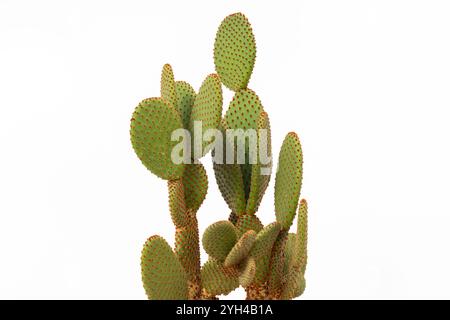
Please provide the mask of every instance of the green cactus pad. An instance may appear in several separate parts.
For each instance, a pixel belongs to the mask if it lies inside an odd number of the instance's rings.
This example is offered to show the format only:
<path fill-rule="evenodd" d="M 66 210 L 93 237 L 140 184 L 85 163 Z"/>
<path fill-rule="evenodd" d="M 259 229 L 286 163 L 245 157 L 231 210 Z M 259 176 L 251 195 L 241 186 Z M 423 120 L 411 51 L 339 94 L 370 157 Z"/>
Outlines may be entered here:
<path fill-rule="evenodd" d="M 255 276 L 256 272 L 256 263 L 254 258 L 252 257 L 248 257 L 242 264 L 240 267 L 240 271 L 239 282 L 240 285 L 245 288 L 251 284 Z"/>
<path fill-rule="evenodd" d="M 189 127 L 191 134 L 194 133 L 194 121 L 200 121 L 202 125 L 201 138 L 208 129 L 217 129 L 220 124 L 222 113 L 223 100 L 222 95 L 222 89 L 220 81 L 216 74 L 212 74 L 207 76 L 205 80 L 204 80 L 196 97 L 192 108 Z M 202 139 L 202 152 L 201 156 L 203 156 L 209 151 L 206 147 L 211 144 L 212 141 L 204 141 Z M 192 144 L 192 154 L 195 159 L 194 148 L 195 144 Z M 193 143 L 194 141 L 194 135 L 192 135 Z"/>
<path fill-rule="evenodd" d="M 294 233 L 289 233 L 287 237 L 284 253 L 284 260 L 283 275 L 286 276 L 290 273 L 293 268 L 293 266 L 295 263 L 295 256 L 297 252 L 297 235 Z"/>
<path fill-rule="evenodd" d="M 175 226 L 180 227 L 186 226 L 188 223 L 188 218 L 186 214 L 186 210 L 184 190 L 183 183 L 181 179 L 175 180 L 168 180 L 169 200 L 169 207 L 172 220 Z"/>
<path fill-rule="evenodd" d="M 247 202 L 249 195 L 250 191 L 251 179 L 252 169 L 252 165 L 248 164 L 249 163 L 249 159 L 247 154 L 246 157 L 245 164 L 242 164 L 241 167 L 242 174 L 243 178 L 245 194 L 245 198 Z"/>
<path fill-rule="evenodd" d="M 246 200 L 245 199 L 244 187 L 242 173 L 239 165 L 234 162 L 229 164 L 226 163 L 226 149 L 230 150 L 231 147 L 227 146 L 227 142 L 224 138 L 223 145 L 223 163 L 213 162 L 213 167 L 217 184 L 222 195 L 222 196 L 232 212 L 239 216 L 245 213 Z M 222 123 L 221 129 L 223 134 L 227 128 L 225 123 Z"/>
<path fill-rule="evenodd" d="M 290 273 L 284 286 L 282 290 L 281 297 L 279 297 L 283 300 L 288 300 L 293 299 L 303 294 L 303 293 L 305 289 L 306 285 L 305 279 L 303 273 L 297 270 L 295 270 Z"/>
<path fill-rule="evenodd" d="M 236 227 L 238 230 L 238 234 L 241 235 L 250 230 L 252 230 L 258 233 L 263 227 L 263 226 L 260 220 L 254 215 L 250 215 L 246 214 L 239 217 L 237 223 L 236 222 Z"/>
<path fill-rule="evenodd" d="M 252 166 L 249 162 L 250 162 L 249 138 L 245 138 L 245 134 L 251 134 L 252 130 L 255 134 L 258 129 L 259 118 L 262 112 L 264 111 L 260 100 L 256 93 L 250 89 L 244 89 L 237 92 L 234 96 L 225 115 L 226 128 L 236 130 L 241 129 L 241 134 L 243 134 L 246 141 L 245 150 L 245 163 L 240 165 L 242 173 L 245 193 L 245 198 L 248 198 L 250 190 Z M 240 133 L 236 131 L 236 136 Z M 257 138 L 255 142 L 257 143 Z"/>
<path fill-rule="evenodd" d="M 227 221 L 219 221 L 207 227 L 203 235 L 202 241 L 203 247 L 208 254 L 215 259 L 219 261 L 224 261 L 228 254 L 236 243 L 238 239 L 237 235 L 237 231 L 235 227 L 231 222 Z"/>
<path fill-rule="evenodd" d="M 199 164 L 194 164 L 186 165 L 183 176 L 184 193 L 186 205 L 187 208 L 191 209 L 195 212 L 197 211 L 203 202 L 206 196 L 208 188 L 208 181 L 206 172 L 202 164 L 198 163 Z"/>
<path fill-rule="evenodd" d="M 271 157 L 271 142 L 270 125 L 268 115 L 266 112 L 261 112 L 258 122 L 258 149 L 256 150 L 258 162 L 251 166 L 251 175 L 249 195 L 248 196 L 246 212 L 249 214 L 255 213 L 260 205 L 262 198 L 266 190 L 270 180 L 270 174 L 268 174 L 267 169 L 270 172 L 272 166 L 272 162 L 265 164 L 261 164 L 259 157 L 259 151 L 262 147 L 260 144 L 260 133 L 262 136 L 262 130 L 266 130 L 267 136 L 267 145 L 265 146 L 266 150 L 268 156 Z"/>
<path fill-rule="evenodd" d="M 285 254 L 285 247 L 288 235 L 287 231 L 281 231 L 278 236 L 273 246 L 272 253 L 270 261 L 269 289 L 269 291 L 271 294 L 276 296 L 279 295 L 284 277 L 283 273 Z"/>
<path fill-rule="evenodd" d="M 277 221 L 282 225 L 283 229 L 288 229 L 291 225 L 295 215 L 301 188 L 302 178 L 302 152 L 300 142 L 298 137 L 295 133 L 291 132 L 285 138 L 283 142 L 279 156 L 278 167 L 275 180 L 275 209 Z"/>
<path fill-rule="evenodd" d="M 245 16 L 241 13 L 235 13 L 225 18 L 222 22 L 217 32 L 214 47 L 214 61 L 217 73 L 219 74 L 224 85 L 233 91 L 237 91 L 246 87 L 251 76 L 255 61 L 256 55 L 256 46 L 254 36 L 250 24 Z"/>
<path fill-rule="evenodd" d="M 226 268 L 222 266 L 220 262 L 213 260 L 208 260 L 203 266 L 201 270 L 201 277 L 202 285 L 210 295 L 214 295 L 227 294 L 239 286 L 239 272 L 237 268 L 233 267 Z"/>
<path fill-rule="evenodd" d="M 188 298 L 188 293 L 187 276 L 182 266 L 174 254 L 171 248 L 165 240 L 159 236 L 153 236 L 147 240 L 142 251 L 141 262 L 142 279 L 145 291 L 149 299 L 156 300 L 182 300 Z"/>
<path fill-rule="evenodd" d="M 243 89 L 237 92 L 236 92 L 232 100 L 226 113 L 225 118 L 227 128 L 232 129 L 244 129 L 242 130 L 252 129 L 257 130 L 260 116 L 262 111 L 264 111 L 260 100 L 256 93 L 250 89 Z"/>
<path fill-rule="evenodd" d="M 264 284 L 267 280 L 269 276 L 270 268 L 270 255 L 265 255 L 260 257 L 260 258 L 256 260 L 256 271 L 255 276 L 253 281 L 256 285 L 260 285 Z"/>
<path fill-rule="evenodd" d="M 250 230 L 244 233 L 231 250 L 227 256 L 224 262 L 224 267 L 228 267 L 239 264 L 243 259 L 247 257 L 255 241 L 256 237 L 256 231 Z"/>
<path fill-rule="evenodd" d="M 259 257 L 270 255 L 270 253 L 274 243 L 276 240 L 281 228 L 280 224 L 277 222 L 273 222 L 265 227 L 260 231 L 258 233 L 253 247 L 250 254 L 257 259 L 261 258 Z"/>
<path fill-rule="evenodd" d="M 188 276 L 189 280 L 194 281 L 196 280 L 196 276 L 199 274 L 200 268 L 200 253 L 198 231 L 197 226 L 196 222 L 182 228 L 176 228 L 175 237 L 175 253 Z"/>
<path fill-rule="evenodd" d="M 227 204 L 229 208 L 233 212 L 238 216 L 245 213 L 245 198 L 242 174 L 239 166 L 235 164 L 220 164 L 214 163 L 213 165 L 216 181 L 223 198 Z"/>
<path fill-rule="evenodd" d="M 305 273 L 307 262 L 307 218 L 308 206 L 306 200 L 302 199 L 300 203 L 298 211 L 297 230 L 297 254 L 296 261 L 302 273 Z"/>
<path fill-rule="evenodd" d="M 176 92 L 174 76 L 172 68 L 170 64 L 165 64 L 163 67 L 161 77 L 160 89 L 161 97 L 166 101 L 176 108 L 178 104 L 177 103 L 177 94 Z"/>
<path fill-rule="evenodd" d="M 143 100 L 136 108 L 131 119 L 131 127 L 130 132 L 132 145 L 137 155 L 144 165 L 153 173 L 159 177 L 168 180 L 178 179 L 182 176 L 184 168 L 183 164 L 175 164 L 171 158 L 171 154 L 173 147 L 177 145 L 178 141 L 171 141 L 171 135 L 174 130 L 182 128 L 182 124 L 180 116 L 176 110 L 167 102 L 160 98 L 151 98 Z"/>
<path fill-rule="evenodd" d="M 189 128 L 190 119 L 191 115 L 191 111 L 195 100 L 196 94 L 194 90 L 190 84 L 184 81 L 176 81 L 175 84 L 176 95 L 177 105 L 177 109 L 181 116 L 184 128 Z"/>

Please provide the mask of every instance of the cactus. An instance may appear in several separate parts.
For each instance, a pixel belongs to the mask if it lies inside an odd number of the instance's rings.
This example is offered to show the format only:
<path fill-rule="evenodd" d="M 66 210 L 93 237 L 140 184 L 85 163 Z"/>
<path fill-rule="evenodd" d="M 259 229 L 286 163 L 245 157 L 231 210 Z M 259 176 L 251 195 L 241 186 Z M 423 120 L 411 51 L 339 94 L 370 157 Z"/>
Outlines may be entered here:
<path fill-rule="evenodd" d="M 223 264 L 226 268 L 234 265 L 237 265 L 247 257 L 255 241 L 256 237 L 256 232 L 252 230 L 248 230 L 250 231 L 245 232 L 238 241 L 232 249 L 228 254 Z"/>
<path fill-rule="evenodd" d="M 206 76 L 197 93 L 186 81 L 176 80 L 172 67 L 167 63 L 162 68 L 160 88 L 160 97 L 148 98 L 141 101 L 133 113 L 130 130 L 131 142 L 137 156 L 146 168 L 160 178 L 167 181 L 168 193 L 168 210 L 175 228 L 175 243 L 173 248 L 160 236 L 152 236 L 145 243 L 141 257 L 141 272 L 144 289 L 149 299 L 217 299 L 217 295 L 226 295 L 240 286 L 246 289 L 247 299 L 292 299 L 303 294 L 306 285 L 305 278 L 307 259 L 307 202 L 303 199 L 299 202 L 302 183 L 303 157 L 300 141 L 296 133 L 291 132 L 286 135 L 280 150 L 275 178 L 274 209 L 275 221 L 265 226 L 256 215 L 271 177 L 272 157 L 269 116 L 256 92 L 248 87 L 255 63 L 256 53 L 255 37 L 247 18 L 241 13 L 235 13 L 225 18 L 219 26 L 214 43 L 214 61 L 216 73 Z M 216 183 L 231 213 L 225 213 L 229 220 L 220 220 L 207 227 L 201 238 L 201 245 L 210 258 L 201 266 L 200 258 L 200 237 L 198 227 L 197 214 L 208 192 L 208 176 L 200 160 L 212 150 L 213 166 Z M 172 139 L 172 133 L 180 129 L 182 142 L 189 147 L 180 149 L 182 162 L 172 160 L 172 154 L 181 143 Z M 235 92 L 226 112 L 222 114 L 223 104 L 222 85 Z M 288 232 L 297 214 L 297 233 Z M 214 135 L 207 139 L 202 135 L 212 131 L 220 134 L 222 141 Z M 256 132 L 253 147 L 248 132 Z M 245 142 L 244 147 L 241 151 L 234 142 Z M 261 154 L 267 154 L 266 162 L 261 159 Z M 227 134 L 231 131 L 234 135 L 230 139 Z"/>
<path fill-rule="evenodd" d="M 241 12 L 227 16 L 219 27 L 215 40 L 214 51 L 214 61 L 217 72 L 221 78 L 224 85 L 234 91 L 246 88 L 255 64 L 256 52 L 256 44 L 250 24 L 245 16 Z"/>
<path fill-rule="evenodd" d="M 153 236 L 148 239 L 143 249 L 141 258 L 142 278 L 147 295 L 150 299 L 161 300 L 159 299 L 171 300 L 186 299 L 188 296 L 187 275 L 181 264 L 166 241 L 162 238 L 158 236 Z"/>
<path fill-rule="evenodd" d="M 224 261 L 230 251 L 234 246 L 238 239 L 237 230 L 233 224 L 228 221 L 219 221 L 209 226 L 205 231 L 203 235 L 202 243 L 205 250 L 209 256 L 218 261 Z"/>

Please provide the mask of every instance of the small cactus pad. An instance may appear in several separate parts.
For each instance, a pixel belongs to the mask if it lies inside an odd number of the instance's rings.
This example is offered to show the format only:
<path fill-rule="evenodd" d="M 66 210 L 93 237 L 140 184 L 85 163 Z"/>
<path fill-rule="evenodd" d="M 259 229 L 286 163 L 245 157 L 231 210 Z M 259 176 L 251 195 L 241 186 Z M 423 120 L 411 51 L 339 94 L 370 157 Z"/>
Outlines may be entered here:
<path fill-rule="evenodd" d="M 210 295 L 214 295 L 227 294 L 239 286 L 239 272 L 237 268 L 233 267 L 226 268 L 221 265 L 218 261 L 212 260 L 208 260 L 203 266 L 201 270 L 201 280 L 203 286 Z"/>
<path fill-rule="evenodd" d="M 189 128 L 190 119 L 191 115 L 191 111 L 195 100 L 196 94 L 194 90 L 190 84 L 184 81 L 176 81 L 175 84 L 176 95 L 177 105 L 177 109 L 181 116 L 184 128 Z"/>
<path fill-rule="evenodd" d="M 265 227 L 257 233 L 256 239 L 250 254 L 257 259 L 261 257 L 266 255 L 270 255 L 270 253 L 274 243 L 276 240 L 281 228 L 280 224 L 277 222 L 273 222 Z"/>
<path fill-rule="evenodd" d="M 176 92 L 174 76 L 172 68 L 170 64 L 165 64 L 163 67 L 161 77 L 161 90 L 160 88 L 161 97 L 172 105 L 172 106 L 177 107 L 177 96 Z"/>
<path fill-rule="evenodd" d="M 303 273 L 297 270 L 293 270 L 289 275 L 285 284 L 282 291 L 280 299 L 284 300 L 288 300 L 293 299 L 303 294 L 304 290 L 305 290 L 306 284 L 305 279 Z"/>
<path fill-rule="evenodd" d="M 291 225 L 295 215 L 301 188 L 302 178 L 302 152 L 300 142 L 298 137 L 295 133 L 291 132 L 285 138 L 283 142 L 279 156 L 278 165 L 275 181 L 275 211 L 277 220 L 282 225 L 283 229 L 288 229 Z"/>
<path fill-rule="evenodd" d="M 262 169 L 267 170 L 271 170 L 272 164 L 271 160 L 268 164 L 262 164 L 260 161 L 260 151 L 263 150 L 266 156 L 271 157 L 271 142 L 270 125 L 268 115 L 266 112 L 261 112 L 258 121 L 258 131 L 257 160 L 258 158 L 257 164 L 251 165 L 251 174 L 250 187 L 246 211 L 249 214 L 255 213 L 257 210 L 269 183 L 271 175 L 261 171 Z M 261 138 L 265 136 L 267 140 L 265 146 L 261 145 L 265 139 Z"/>
<path fill-rule="evenodd" d="M 237 234 L 236 228 L 231 222 L 227 221 L 219 221 L 207 227 L 203 235 L 202 241 L 203 247 L 208 254 L 215 259 L 219 261 L 224 261 L 228 254 L 236 243 L 238 239 Z"/>
<path fill-rule="evenodd" d="M 182 266 L 174 254 L 171 248 L 165 240 L 159 236 L 154 236 L 149 238 L 145 244 L 142 252 L 141 261 L 142 279 L 145 291 L 149 299 L 156 300 L 182 300 L 187 299 L 188 295 L 187 275 Z"/>
<path fill-rule="evenodd" d="M 249 230 L 241 236 L 241 237 L 231 250 L 227 256 L 224 262 L 224 267 L 228 267 L 239 264 L 245 257 L 247 257 L 255 241 L 256 237 L 256 232 L 252 230 Z"/>
<path fill-rule="evenodd" d="M 187 274 L 190 281 L 195 281 L 195 277 L 199 274 L 200 266 L 200 253 L 198 231 L 196 227 L 197 223 L 193 224 L 191 224 L 185 227 L 180 228 L 176 228 L 175 237 L 175 253 L 177 257 Z"/>
<path fill-rule="evenodd" d="M 220 81 L 216 74 L 211 74 L 206 77 L 202 84 L 194 102 L 191 113 L 189 129 L 192 135 L 193 140 L 194 142 L 194 122 L 200 122 L 202 126 L 201 138 L 202 145 L 201 156 L 205 155 L 209 151 L 206 147 L 214 141 L 203 141 L 203 134 L 209 129 L 217 129 L 220 124 L 222 113 L 223 100 L 222 93 L 222 89 Z M 195 144 L 193 144 L 192 151 L 194 151 Z M 192 156 L 195 158 L 195 151 Z"/>
<path fill-rule="evenodd" d="M 227 158 L 226 149 L 231 150 L 229 145 L 227 145 L 227 139 L 224 139 L 223 144 L 223 160 L 221 164 L 216 161 L 213 162 L 213 167 L 217 184 L 222 195 L 222 196 L 232 212 L 233 212 L 238 216 L 245 213 L 245 207 L 246 203 L 244 191 L 244 187 L 242 173 L 239 165 L 234 162 L 229 164 L 226 163 L 226 156 Z M 224 134 L 226 126 L 224 124 L 222 128 L 222 133 Z"/>
<path fill-rule="evenodd" d="M 184 191 L 183 183 L 181 179 L 175 180 L 168 180 L 169 200 L 169 207 L 172 220 L 175 226 L 180 227 L 186 226 L 188 223 L 188 218 L 186 214 L 185 196 Z"/>
<path fill-rule="evenodd" d="M 214 47 L 214 61 L 217 73 L 219 74 L 224 85 L 233 91 L 237 91 L 246 87 L 251 76 L 255 61 L 256 55 L 256 46 L 254 36 L 250 24 L 245 16 L 241 13 L 235 13 L 225 18 L 222 22 L 217 32 Z"/>
<path fill-rule="evenodd" d="M 251 284 L 255 276 L 256 272 L 256 263 L 254 257 L 250 257 L 246 259 L 245 260 L 240 267 L 240 271 L 239 282 L 240 285 L 245 288 Z"/>
<path fill-rule="evenodd" d="M 161 98 L 151 98 L 143 100 L 136 108 L 131 119 L 131 127 L 130 132 L 132 145 L 137 155 L 144 165 L 153 173 L 159 177 L 168 180 L 181 178 L 185 166 L 182 164 L 177 164 L 172 161 L 171 157 L 172 149 L 179 143 L 176 141 L 171 141 L 171 135 L 174 130 L 182 128 L 182 124 L 180 116 L 173 106 Z"/>
<path fill-rule="evenodd" d="M 283 272 L 284 267 L 285 251 L 285 246 L 288 235 L 287 231 L 281 231 L 278 236 L 273 246 L 270 264 L 269 288 L 269 292 L 273 295 L 279 295 L 282 283 L 284 277 Z"/>
<path fill-rule="evenodd" d="M 297 259 L 296 259 L 302 273 L 304 273 L 306 269 L 307 259 L 307 216 L 308 206 L 306 200 L 302 199 L 300 203 L 298 211 L 297 230 Z"/>
<path fill-rule="evenodd" d="M 239 235 L 241 235 L 250 230 L 254 230 L 257 234 L 263 227 L 263 226 L 261 222 L 257 216 L 253 215 L 246 214 L 239 217 L 237 223 L 236 222 L 236 227 L 238 230 Z"/>
<path fill-rule="evenodd" d="M 191 209 L 195 212 L 197 211 L 203 202 L 206 196 L 208 188 L 208 181 L 206 172 L 202 164 L 198 163 L 199 164 L 192 164 L 186 165 L 183 176 L 184 193 L 186 205 L 187 208 Z"/>

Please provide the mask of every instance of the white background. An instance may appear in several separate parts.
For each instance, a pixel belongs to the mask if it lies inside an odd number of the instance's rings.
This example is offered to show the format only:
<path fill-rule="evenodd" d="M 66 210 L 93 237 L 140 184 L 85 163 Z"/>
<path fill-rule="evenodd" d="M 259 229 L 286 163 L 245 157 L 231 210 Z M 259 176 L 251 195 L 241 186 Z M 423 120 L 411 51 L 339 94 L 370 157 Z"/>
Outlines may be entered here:
<path fill-rule="evenodd" d="M 381 0 L 327 1 L 34 1 L 0 0 L 0 298 L 145 299 L 140 278 L 139 256 L 144 240 L 156 232 L 173 243 L 173 227 L 168 213 L 166 183 L 146 170 L 134 154 L 129 139 L 129 121 L 135 106 L 143 98 L 159 95 L 160 69 L 166 61 L 172 64 L 177 80 L 186 80 L 198 89 L 204 77 L 214 71 L 212 52 L 216 29 L 226 15 L 242 10 L 251 21 L 257 43 L 257 59 L 250 85 L 259 95 L 271 118 L 274 152 L 277 156 L 284 135 L 289 131 L 298 131 L 304 150 L 304 179 L 302 195 L 310 201 L 309 260 L 305 299 L 325 298 L 389 299 L 402 298 L 450 298 L 449 248 L 450 240 L 450 123 L 450 3 L 446 1 Z M 198 214 L 201 230 L 214 221 L 226 219 L 229 210 L 218 193 L 209 156 L 203 160 L 210 175 L 209 194 Z M 266 225 L 273 220 L 273 178 L 258 214 Z M 226 298 L 244 298 L 242 289 Z M 226 91 L 227 104 L 232 95 Z"/>

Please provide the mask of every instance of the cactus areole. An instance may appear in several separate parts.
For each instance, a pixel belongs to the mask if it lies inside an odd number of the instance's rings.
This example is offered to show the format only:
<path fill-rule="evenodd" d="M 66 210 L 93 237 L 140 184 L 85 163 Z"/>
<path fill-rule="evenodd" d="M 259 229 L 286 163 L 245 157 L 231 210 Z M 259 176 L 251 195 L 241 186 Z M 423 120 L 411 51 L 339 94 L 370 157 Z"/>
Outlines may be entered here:
<path fill-rule="evenodd" d="M 251 25 L 241 12 L 226 17 L 219 26 L 215 39 L 213 55 L 216 73 L 207 75 L 197 92 L 189 83 L 175 79 L 173 69 L 168 63 L 162 67 L 160 97 L 146 98 L 139 103 L 132 116 L 130 132 L 132 145 L 138 158 L 146 168 L 161 179 L 167 180 L 169 213 L 175 226 L 175 243 L 172 247 L 162 237 L 155 235 L 148 238 L 142 250 L 141 261 L 142 282 L 148 298 L 154 300 L 217 299 L 217 295 L 226 295 L 240 286 L 245 288 L 248 300 L 269 299 L 292 299 L 301 295 L 305 289 L 305 275 L 307 259 L 307 201 L 300 198 L 303 167 L 303 153 L 298 135 L 293 132 L 287 134 L 281 146 L 275 178 L 274 209 L 275 221 L 264 226 L 256 214 L 271 177 L 272 157 L 269 116 L 257 94 L 248 87 L 255 63 L 256 45 Z M 207 227 L 200 239 L 197 214 L 208 192 L 208 176 L 200 160 L 211 151 L 215 180 L 229 210 L 223 213 L 223 219 Z M 227 110 L 223 112 L 223 86 L 235 92 Z M 202 265 L 200 259 L 200 243 L 210 258 Z M 297 215 L 297 229 L 295 233 L 288 232 Z"/>

